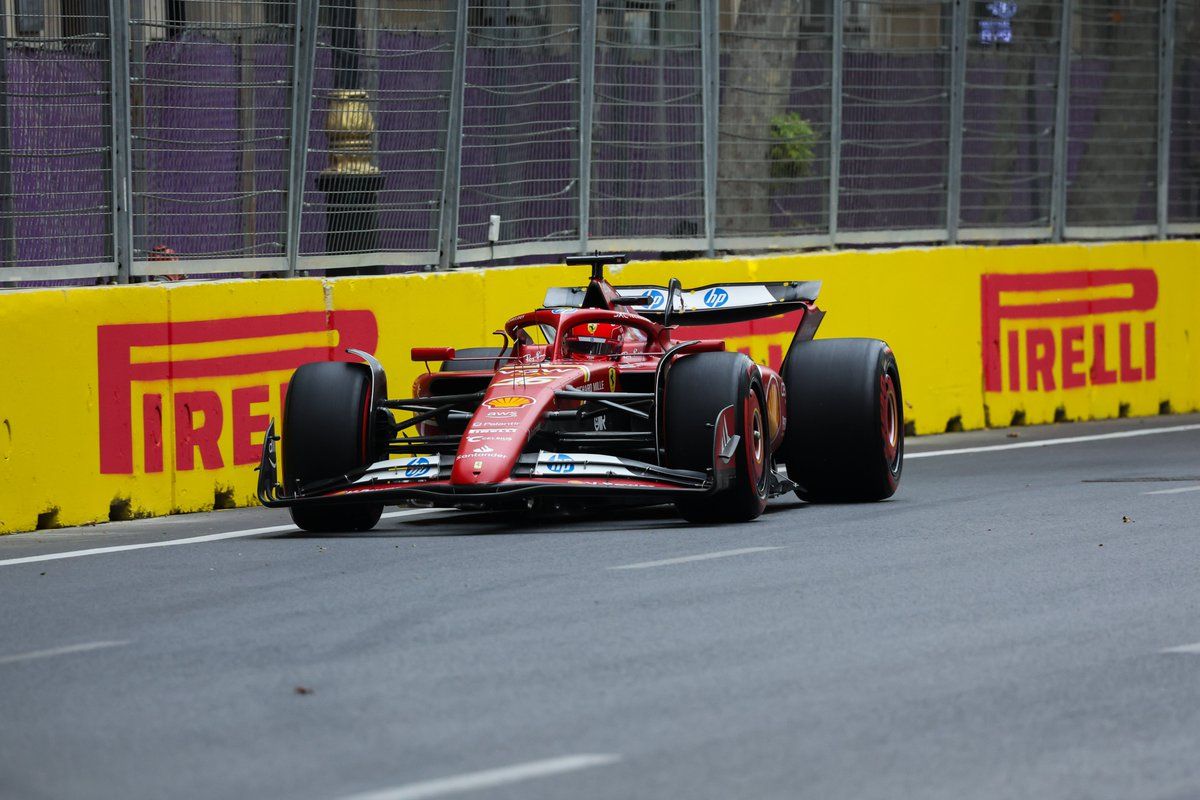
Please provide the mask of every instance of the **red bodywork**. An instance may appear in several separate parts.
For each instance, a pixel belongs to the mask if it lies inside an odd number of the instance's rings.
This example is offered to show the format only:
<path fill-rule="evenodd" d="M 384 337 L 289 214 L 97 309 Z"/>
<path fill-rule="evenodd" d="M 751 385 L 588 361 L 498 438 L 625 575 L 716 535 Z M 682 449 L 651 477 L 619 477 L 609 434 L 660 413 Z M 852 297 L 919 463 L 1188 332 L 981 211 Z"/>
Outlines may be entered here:
<path fill-rule="evenodd" d="M 504 360 L 497 370 L 485 361 L 477 372 L 455 372 L 452 381 L 486 374 L 493 376 L 481 403 L 467 425 L 447 484 L 454 486 L 491 485 L 513 481 L 512 471 L 550 412 L 578 410 L 583 401 L 559 397 L 556 393 L 569 389 L 585 391 L 620 392 L 631 376 L 653 377 L 665 350 L 676 344 L 671 337 L 672 331 L 636 314 L 596 309 L 566 311 L 540 310 L 511 318 L 504 329 L 515 342 L 512 358 Z M 635 335 L 626 337 L 619 354 L 612 356 L 575 356 L 562 353 L 563 332 L 591 322 L 614 324 L 644 334 L 644 338 Z M 673 488 L 674 484 L 641 480 L 572 478 L 566 473 L 562 478 L 542 477 L 547 481 L 568 481 L 574 484 Z M 517 337 L 518 330 L 543 324 L 556 332 L 550 345 L 524 344 Z M 447 380 L 445 375 L 427 372 L 414 381 L 414 397 L 430 397 L 433 382 Z M 717 340 L 697 340 L 674 354 L 724 350 L 724 343 Z M 441 432 L 433 423 L 423 423 L 422 434 L 430 435 Z M 772 371 L 763 369 L 774 377 L 772 384 L 777 390 L 781 383 Z"/>
<path fill-rule="evenodd" d="M 389 502 L 412 501 L 446 506 L 501 505 L 501 499 L 531 495 L 612 497 L 646 495 L 674 496 L 714 491 L 730 481 L 735 464 L 718 452 L 735 432 L 731 406 L 713 424 L 714 468 L 705 474 L 665 468 L 658 438 L 662 363 L 688 354 L 725 350 L 723 340 L 690 338 L 687 327 L 667 327 L 639 313 L 606 280 L 594 278 L 588 289 L 589 308 L 542 308 L 509 319 L 503 328 L 509 344 L 501 357 L 480 357 L 477 363 L 460 360 L 453 371 L 428 371 L 414 381 L 412 399 L 378 404 L 392 410 L 403 409 L 427 417 L 410 428 L 418 437 L 407 452 L 405 435 L 392 438 L 391 454 L 420 452 L 418 442 L 432 442 L 443 449 L 436 455 L 378 461 L 346 485 L 286 498 L 259 491 L 266 505 L 285 505 L 330 498 L 380 499 Z M 764 365 L 751 365 L 760 379 L 766 467 L 783 440 L 786 426 L 784 387 L 778 372 Z M 599 354 L 568 353 L 567 333 L 593 324 L 618 329 L 618 352 Z M 645 410 L 645 429 L 611 430 L 609 421 L 643 419 L 625 412 L 610 412 L 600 393 L 613 394 L 610 402 Z M 640 457 L 627 459 L 605 452 L 605 441 L 645 440 Z M 790 302 L 787 313 L 801 312 L 800 330 L 811 314 L 808 337 L 822 314 L 811 301 Z M 468 408 L 433 414 L 441 399 L 481 392 Z M 427 362 L 455 355 L 451 348 L 423 347 L 412 350 L 414 360 Z M 585 443 L 583 451 L 557 452 L 546 443 L 576 436 Z M 580 399 L 563 395 L 572 391 L 589 393 Z M 582 421 L 594 429 L 574 430 Z"/>

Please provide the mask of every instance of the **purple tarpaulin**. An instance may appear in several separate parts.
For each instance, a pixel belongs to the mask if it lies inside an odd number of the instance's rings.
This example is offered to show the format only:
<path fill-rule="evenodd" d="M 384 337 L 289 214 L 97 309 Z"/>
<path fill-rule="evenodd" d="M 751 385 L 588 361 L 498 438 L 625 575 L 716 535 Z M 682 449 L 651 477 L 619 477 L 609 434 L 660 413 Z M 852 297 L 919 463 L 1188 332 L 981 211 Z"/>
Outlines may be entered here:
<path fill-rule="evenodd" d="M 841 192 L 839 203 L 839 230 L 870 230 L 934 228 L 944 226 L 948 145 L 949 93 L 946 78 L 945 56 L 855 52 L 845 54 L 843 85 Z"/>
<path fill-rule="evenodd" d="M 381 250 L 436 251 L 445 135 L 448 118 L 449 85 L 453 54 L 452 36 L 413 35 L 382 34 L 379 38 L 380 64 L 377 125 L 378 164 L 385 178 L 379 197 L 379 246 Z"/>
<path fill-rule="evenodd" d="M 577 165 L 578 107 L 577 56 L 573 52 L 522 47 L 490 48 L 472 46 L 468 48 L 458 237 L 460 248 L 486 245 L 489 215 L 498 214 L 502 217 L 501 242 L 577 238 Z"/>
<path fill-rule="evenodd" d="M 7 107 L 10 131 L 11 209 L 18 267 L 101 262 L 111 260 L 111 196 L 107 169 L 110 134 L 106 121 L 109 103 L 105 59 L 96 56 L 52 50 L 15 48 L 7 50 Z M 8 251 L 1 258 L 8 261 Z"/>
<path fill-rule="evenodd" d="M 252 45 L 252 115 L 238 115 L 241 48 L 199 35 L 146 46 L 145 80 L 134 87 L 136 255 L 163 244 L 182 255 L 282 255 L 285 233 L 291 52 L 288 43 L 264 39 Z M 578 211 L 578 53 L 572 49 L 470 46 L 468 56 L 459 229 L 460 247 L 485 245 L 488 215 L 503 216 L 502 242 L 576 238 Z M 86 263 L 111 259 L 108 99 L 103 56 L 80 52 L 13 49 L 6 54 L 14 225 L 18 265 Z M 699 52 L 670 51 L 660 63 L 635 59 L 621 47 L 598 50 L 592 157 L 591 237 L 700 236 L 703 230 L 700 76 Z M 945 55 L 849 52 L 845 55 L 839 228 L 845 230 L 932 228 L 944 225 L 949 106 Z M 384 179 L 378 200 L 379 250 L 436 250 L 452 49 L 448 36 L 412 32 L 380 34 L 375 157 Z M 1052 56 L 1033 56 L 1028 86 L 1007 85 L 1006 61 L 975 53 L 968 60 L 963 172 L 962 225 L 1045 225 L 1048 207 L 1056 64 Z M 821 133 L 810 176 L 774 185 L 772 227 L 779 232 L 824 231 L 827 197 L 828 53 L 798 53 L 789 105 Z M 1200 59 L 1185 57 L 1177 65 L 1172 133 L 1170 212 L 1173 221 L 1200 220 Z M 326 199 L 316 182 L 330 161 L 325 126 L 334 79 L 329 44 L 321 40 L 317 52 L 301 246 L 306 255 L 326 252 Z M 1091 57 L 1072 70 L 1067 177 L 1075 178 L 1094 133 L 1110 63 Z M 1153 220 L 1155 193 L 1147 189 L 1134 213 L 1136 220 Z M 252 147 L 253 183 L 244 180 L 243 147 Z"/>
<path fill-rule="evenodd" d="M 1171 151 L 1169 181 L 1169 220 L 1174 223 L 1200 222 L 1200 57 L 1192 56 L 1177 60 L 1175 74 L 1173 112 L 1171 131 Z"/>
<path fill-rule="evenodd" d="M 242 253 L 243 204 L 239 198 L 241 157 L 238 133 L 238 71 L 235 47 L 196 36 L 147 45 L 140 125 L 134 122 L 135 213 L 142 217 L 134 247 L 140 257 L 155 246 L 168 246 L 183 256 L 208 255 L 234 255 Z"/>
<path fill-rule="evenodd" d="M 1049 226 L 1054 131 L 1056 58 L 1029 55 L 1017 61 L 991 51 L 968 56 L 964 105 L 965 126 L 963 149 L 961 219 L 962 226 Z M 1025 71 L 1025 80 L 1015 85 L 1008 82 L 1009 70 L 1015 68 Z"/>
<path fill-rule="evenodd" d="M 590 237 L 694 237 L 703 235 L 703 174 L 700 54 L 696 52 L 667 52 L 660 67 L 655 62 L 631 61 L 628 51 L 609 47 L 598 54 L 593 137 L 593 159 Z"/>

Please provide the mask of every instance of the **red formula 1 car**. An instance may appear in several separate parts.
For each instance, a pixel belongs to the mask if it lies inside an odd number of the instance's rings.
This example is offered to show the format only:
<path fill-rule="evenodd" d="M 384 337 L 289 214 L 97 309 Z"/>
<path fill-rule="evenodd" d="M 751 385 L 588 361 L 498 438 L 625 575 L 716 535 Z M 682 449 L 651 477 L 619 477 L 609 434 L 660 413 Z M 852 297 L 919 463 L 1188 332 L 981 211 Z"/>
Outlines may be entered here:
<path fill-rule="evenodd" d="M 540 504 L 673 503 L 689 521 L 748 521 L 760 516 L 769 498 L 793 491 L 807 501 L 874 501 L 895 493 L 902 469 L 904 425 L 900 378 L 895 358 L 885 342 L 869 339 L 812 340 L 824 314 L 815 305 L 819 282 L 713 285 L 685 291 L 674 278 L 668 286 L 613 286 L 603 277 L 604 264 L 625 263 L 624 255 L 571 256 L 566 263 L 592 267 L 587 287 L 550 289 L 543 308 L 507 320 L 500 348 L 413 348 L 412 359 L 442 365 L 419 376 L 409 399 L 389 399 L 383 366 L 368 353 L 347 351 L 362 362 L 326 362 L 301 365 L 289 382 L 280 438 L 271 423 L 264 441 L 257 495 L 266 507 L 289 507 L 295 524 L 308 531 L 367 530 L 377 522 L 385 503 L 468 508 L 533 508 Z M 726 351 L 723 340 L 688 337 L 688 328 L 762 318 L 800 311 L 800 321 L 779 373 L 740 353 Z M 276 441 L 282 444 L 282 482 L 277 474 Z"/>

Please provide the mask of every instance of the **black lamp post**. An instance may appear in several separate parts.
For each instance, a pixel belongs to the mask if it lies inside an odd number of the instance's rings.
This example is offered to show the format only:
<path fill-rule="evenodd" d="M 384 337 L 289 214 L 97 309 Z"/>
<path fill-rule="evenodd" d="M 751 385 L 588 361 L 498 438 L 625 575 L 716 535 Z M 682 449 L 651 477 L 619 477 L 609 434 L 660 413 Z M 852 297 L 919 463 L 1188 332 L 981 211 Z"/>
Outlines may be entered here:
<path fill-rule="evenodd" d="M 318 175 L 317 188 L 326 194 L 326 252 L 330 254 L 373 251 L 378 246 L 377 197 L 383 183 L 383 176 L 372 160 L 372 138 L 375 133 L 375 121 L 370 109 L 367 92 L 360 88 L 359 56 L 357 49 L 357 0 L 325 0 L 329 10 L 334 84 L 325 125 L 331 153 L 331 164 Z M 380 271 L 378 267 L 355 270 L 360 274 L 375 274 Z"/>

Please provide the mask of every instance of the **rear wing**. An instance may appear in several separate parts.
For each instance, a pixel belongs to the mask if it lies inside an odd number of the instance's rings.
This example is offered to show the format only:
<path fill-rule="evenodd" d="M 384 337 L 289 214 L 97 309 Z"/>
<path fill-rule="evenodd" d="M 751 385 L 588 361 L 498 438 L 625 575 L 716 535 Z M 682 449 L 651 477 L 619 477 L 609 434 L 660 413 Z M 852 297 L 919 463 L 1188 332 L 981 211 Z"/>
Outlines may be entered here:
<path fill-rule="evenodd" d="M 821 285 L 820 280 L 764 283 L 723 283 L 676 291 L 670 321 L 680 326 L 725 324 L 780 315 L 807 307 L 817 299 Z M 644 302 L 630 305 L 632 311 L 658 322 L 663 322 L 670 288 L 656 285 L 614 286 L 621 298 L 644 298 Z M 582 308 L 586 291 L 585 287 L 558 287 L 547 290 L 544 302 L 546 308 Z"/>

